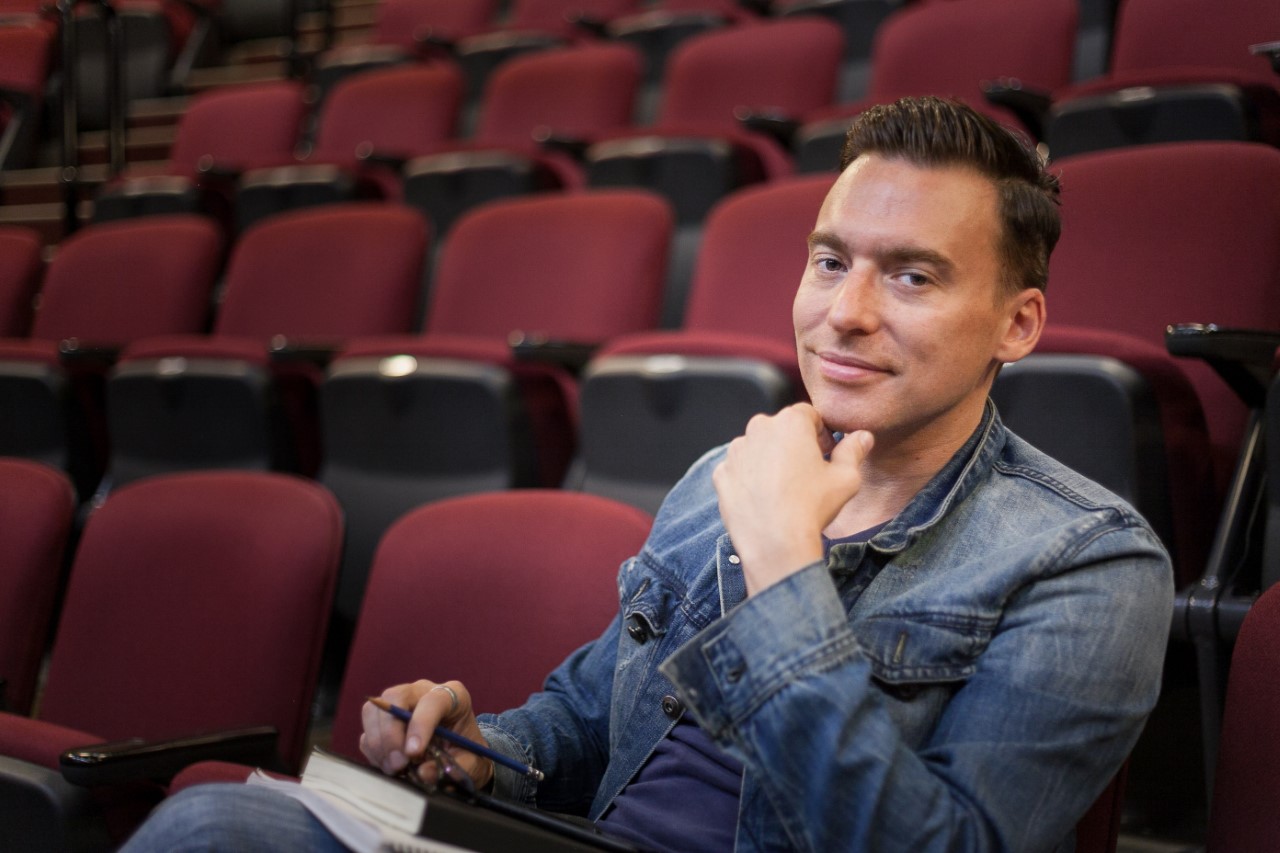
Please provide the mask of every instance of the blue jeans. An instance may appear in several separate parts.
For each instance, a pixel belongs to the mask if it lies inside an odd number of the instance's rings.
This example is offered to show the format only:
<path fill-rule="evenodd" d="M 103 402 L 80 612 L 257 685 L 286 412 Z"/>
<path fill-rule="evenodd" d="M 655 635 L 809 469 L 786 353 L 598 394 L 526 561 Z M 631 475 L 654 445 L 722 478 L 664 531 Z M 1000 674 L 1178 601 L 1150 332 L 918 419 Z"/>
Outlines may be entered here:
<path fill-rule="evenodd" d="M 192 853 L 198 851 L 232 851 L 236 853 L 272 853 L 276 851 L 308 851 L 312 853 L 345 853 L 346 849 L 296 800 L 264 787 L 235 783 L 196 786 L 178 793 L 161 804 L 146 822 L 121 849 L 121 853 Z"/>

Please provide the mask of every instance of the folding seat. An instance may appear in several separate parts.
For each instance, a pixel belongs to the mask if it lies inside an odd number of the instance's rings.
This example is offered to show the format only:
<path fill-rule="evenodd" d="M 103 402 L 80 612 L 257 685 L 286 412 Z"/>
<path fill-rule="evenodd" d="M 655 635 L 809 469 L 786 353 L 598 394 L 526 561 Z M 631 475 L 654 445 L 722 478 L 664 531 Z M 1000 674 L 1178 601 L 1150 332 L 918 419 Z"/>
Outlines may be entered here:
<path fill-rule="evenodd" d="M 1229 0 L 1215 3 L 1204 0 L 1129 0 L 1121 5 L 1115 25 L 1114 48 L 1108 73 L 1090 81 L 1052 91 L 1044 138 L 1054 158 L 1123 145 L 1182 140 L 1246 140 L 1280 144 L 1280 82 L 1264 52 L 1252 53 L 1251 46 L 1270 44 L 1272 64 L 1280 58 L 1280 7 L 1269 0 Z"/>
<path fill-rule="evenodd" d="M 57 591 L 61 584 L 63 555 L 70 538 L 76 503 L 73 487 L 64 472 L 33 461 L 0 457 L 0 526 L 6 533 L 0 540 L 0 670 L 0 710 L 27 715 L 34 697 L 37 675 L 49 636 Z"/>
<path fill-rule="evenodd" d="M 462 212 L 485 202 L 539 191 L 578 187 L 584 182 L 580 168 L 568 154 L 538 144 L 538 137 L 574 141 L 629 124 L 641 77 L 641 59 L 636 51 L 624 45 L 606 44 L 553 48 L 510 60 L 488 79 L 475 132 L 470 139 L 438 146 L 437 150 L 409 160 L 401 170 L 404 200 L 428 214 L 438 235 L 444 235 Z"/>
<path fill-rule="evenodd" d="M 629 502 L 652 512 L 693 461 L 708 450 L 739 435 L 752 414 L 775 410 L 803 395 L 797 365 L 790 307 L 807 258 L 806 242 L 833 177 L 823 175 L 789 179 L 737 191 L 717 205 L 708 218 L 696 266 L 684 326 L 679 330 L 635 333 L 614 338 L 593 358 L 582 379 L 580 448 L 565 485 Z"/>
<path fill-rule="evenodd" d="M 158 167 L 143 165 L 128 166 L 118 180 L 108 182 L 95 194 L 93 221 L 105 221 L 151 213 L 204 212 L 214 216 L 230 229 L 230 191 L 235 177 L 252 167 L 288 161 L 293 155 L 307 111 L 304 86 L 298 81 L 277 81 L 222 87 L 194 96 L 178 123 L 168 162 Z"/>
<path fill-rule="evenodd" d="M 1280 278 L 1280 197 L 1269 188 L 1280 185 L 1280 151 L 1249 143 L 1205 142 L 1122 148 L 1058 160 L 1062 188 L 1063 236 L 1050 261 L 1050 323 L 1091 327 L 1128 333 L 1162 347 L 1167 325 L 1189 323 L 1280 331 L 1280 301 L 1274 297 Z M 1244 434 L 1247 407 L 1208 364 L 1190 359 L 1183 365 L 1198 393 L 1208 422 L 1217 495 L 1225 493 Z M 1218 285 L 1224 270 L 1232 271 L 1229 292 Z"/>
<path fill-rule="evenodd" d="M 616 573 L 622 562 L 640 551 L 652 519 L 637 509 L 596 496 L 549 490 L 525 490 L 458 497 L 416 508 L 399 519 L 381 539 L 334 715 L 330 749 L 363 762 L 358 745 L 364 700 L 390 686 L 422 678 L 463 681 L 480 713 L 518 707 L 540 687 L 546 675 L 576 648 L 595 638 L 617 614 Z M 212 762 L 187 768 L 173 782 L 174 790 L 204 781 L 244 780 L 249 768 Z M 501 642 L 510 635 L 512 608 L 518 608 L 523 630 L 520 643 Z M 412 629 L 426 611 L 435 622 L 431 633 Z M 514 549 L 522 553 L 520 572 L 509 571 Z"/>
<path fill-rule="evenodd" d="M 802 15 L 822 15 L 839 24 L 846 38 L 837 98 L 842 103 L 858 101 L 866 95 L 871 75 L 871 59 L 875 35 L 881 25 L 905 4 L 902 0 L 774 0 L 771 7 L 776 15 L 783 17 Z"/>
<path fill-rule="evenodd" d="M 701 225 L 712 205 L 730 192 L 751 183 L 778 178 L 794 171 L 785 147 L 769 134 L 745 128 L 775 127 L 833 101 L 843 42 L 839 28 L 829 20 L 800 18 L 727 28 L 698 35 L 684 41 L 669 58 L 658 119 L 652 127 L 600 135 L 583 156 L 589 186 L 641 186 L 664 194 L 674 205 L 679 226 L 663 325 L 678 326 Z"/>
<path fill-rule="evenodd" d="M 428 241 L 426 223 L 417 212 L 397 205 L 356 202 L 285 212 L 260 223 L 241 236 L 231 252 L 210 336 L 162 336 L 138 341 L 124 350 L 107 383 L 107 415 L 112 440 L 109 475 L 114 485 L 149 474 L 198 468 L 278 468 L 313 473 L 316 462 L 314 396 L 321 364 L 348 336 L 405 333 L 413 329 L 421 288 L 423 263 Z"/>
<path fill-rule="evenodd" d="M 373 28 L 366 39 L 345 42 L 325 51 L 313 60 L 309 80 L 319 89 L 321 101 L 336 83 L 347 76 L 376 68 L 450 56 L 451 48 L 461 39 L 491 29 L 496 21 L 499 0 L 380 0 L 376 8 Z"/>
<path fill-rule="evenodd" d="M 43 274 L 42 244 L 38 232 L 21 226 L 0 226 L 0 337 L 25 337 L 30 329 L 34 307 L 34 298 Z"/>
<path fill-rule="evenodd" d="M 655 327 L 672 217 L 662 199 L 636 191 L 600 191 L 495 201 L 460 218 L 441 251 L 422 335 L 354 337 L 330 366 L 320 394 L 321 431 L 324 443 L 319 479 L 336 493 L 348 516 L 348 538 L 336 607 L 338 620 L 355 618 L 375 544 L 392 520 L 419 503 L 465 492 L 562 483 L 576 434 L 576 388 L 571 371 L 553 359 L 625 332 Z"/>
<path fill-rule="evenodd" d="M 33 458 L 70 471 L 82 495 L 91 492 L 101 473 L 106 442 L 101 401 L 103 375 L 120 347 L 150 335 L 202 332 L 207 326 L 212 289 L 222 261 L 222 239 L 217 227 L 203 217 L 175 215 L 86 227 L 62 242 L 46 273 L 29 338 L 0 339 L 0 454 Z"/>
<path fill-rule="evenodd" d="M 484 91 L 489 75 L 504 62 L 522 54 L 562 46 L 593 37 L 608 20 L 637 11 L 642 5 L 641 0 L 511 0 L 500 24 L 486 32 L 458 40 L 453 47 L 452 54 L 465 70 L 472 99 Z"/>
<path fill-rule="evenodd" d="M 1038 0 L 1032 3 L 1009 3 L 1004 0 L 954 0 L 943 2 L 910 4 L 893 13 L 876 32 L 872 56 L 871 80 L 864 101 L 818 109 L 806 115 L 793 143 L 799 171 L 835 170 L 846 130 L 854 117 L 873 104 L 891 102 L 906 96 L 934 95 L 956 97 L 1010 126 L 1021 127 L 1020 116 L 987 101 L 983 84 L 1005 80 L 1013 99 L 1025 88 L 1050 89 L 1067 85 L 1071 78 L 1073 50 L 1077 32 L 1078 0 Z M 1032 136 L 1040 136 L 1038 127 L 1024 126 Z"/>
<path fill-rule="evenodd" d="M 301 151 L 302 156 L 248 170 L 237 180 L 234 205 L 237 229 L 241 231 L 266 216 L 288 209 L 362 198 L 398 198 L 399 190 L 398 164 L 453 137 L 461 103 L 463 83 L 460 72 L 450 62 L 437 63 L 386 68 L 355 75 L 337 83 L 321 106 L 314 140 Z"/>
<path fill-rule="evenodd" d="M 27 24 L 0 24 L 0 169 L 17 169 L 29 166 L 41 136 L 42 112 L 45 91 L 51 67 L 54 30 L 37 22 Z"/>
<path fill-rule="evenodd" d="M 1264 591 L 1246 614 L 1231 656 L 1220 752 L 1213 781 L 1206 849 L 1211 853 L 1261 853 L 1272 848 L 1280 832 L 1280 821 L 1268 798 L 1280 783 L 1280 731 L 1276 731 L 1280 715 L 1280 688 L 1275 675 L 1280 666 L 1280 589 L 1274 586 Z"/>
<path fill-rule="evenodd" d="M 0 836 L 7 849 L 67 849 L 88 826 L 120 837 L 162 793 L 156 784 L 203 753 L 160 749 L 154 742 L 173 740 L 219 752 L 295 772 L 301 758 L 342 535 L 341 513 L 331 495 L 315 483 L 283 475 L 251 472 L 213 472 L 156 478 L 120 489 L 90 516 L 76 552 L 36 718 L 0 713 Z M 90 789 L 72 783 L 60 773 L 63 752 L 89 746 L 84 760 L 68 762 Z M 139 749 L 98 765 L 92 755 L 104 741 Z M 222 741 L 211 733 L 231 731 L 241 736 Z M 109 785 L 126 777 L 139 780 L 131 785 Z M 143 739 L 153 745 L 120 743 L 127 739 Z"/>

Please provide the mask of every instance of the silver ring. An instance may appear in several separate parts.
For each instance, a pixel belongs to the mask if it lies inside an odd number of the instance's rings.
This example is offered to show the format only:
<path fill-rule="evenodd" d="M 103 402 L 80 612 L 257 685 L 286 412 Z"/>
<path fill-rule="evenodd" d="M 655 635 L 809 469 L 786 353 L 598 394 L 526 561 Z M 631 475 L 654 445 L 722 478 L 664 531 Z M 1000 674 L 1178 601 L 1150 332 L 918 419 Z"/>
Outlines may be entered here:
<path fill-rule="evenodd" d="M 433 687 L 430 692 L 441 690 L 447 692 L 451 698 L 452 704 L 448 714 L 451 715 L 457 711 L 459 704 L 459 698 L 456 692 L 449 686 L 441 684 Z"/>

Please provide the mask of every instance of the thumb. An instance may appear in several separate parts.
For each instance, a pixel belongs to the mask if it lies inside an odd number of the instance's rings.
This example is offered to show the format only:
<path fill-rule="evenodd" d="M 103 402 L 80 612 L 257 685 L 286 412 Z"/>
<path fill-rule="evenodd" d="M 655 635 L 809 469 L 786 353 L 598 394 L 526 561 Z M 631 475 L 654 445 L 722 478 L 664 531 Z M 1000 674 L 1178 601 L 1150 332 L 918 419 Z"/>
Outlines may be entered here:
<path fill-rule="evenodd" d="M 858 468 L 874 446 L 874 436 L 866 430 L 860 430 L 845 436 L 835 447 L 830 454 L 830 461 L 837 465 Z"/>

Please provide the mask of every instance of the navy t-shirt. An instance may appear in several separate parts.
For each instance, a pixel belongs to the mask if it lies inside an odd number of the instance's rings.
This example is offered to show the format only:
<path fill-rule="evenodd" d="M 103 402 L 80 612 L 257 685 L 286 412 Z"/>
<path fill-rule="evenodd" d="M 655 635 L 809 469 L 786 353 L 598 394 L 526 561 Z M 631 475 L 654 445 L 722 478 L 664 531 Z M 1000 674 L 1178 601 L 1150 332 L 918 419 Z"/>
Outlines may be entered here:
<path fill-rule="evenodd" d="M 656 851 L 676 853 L 728 853 L 734 846 L 744 765 L 720 749 L 689 715 L 685 713 L 597 823 L 607 833 Z M 885 525 L 879 525 L 851 536 L 830 540 L 824 537 L 824 547 L 829 551 L 831 545 L 868 540 Z"/>

